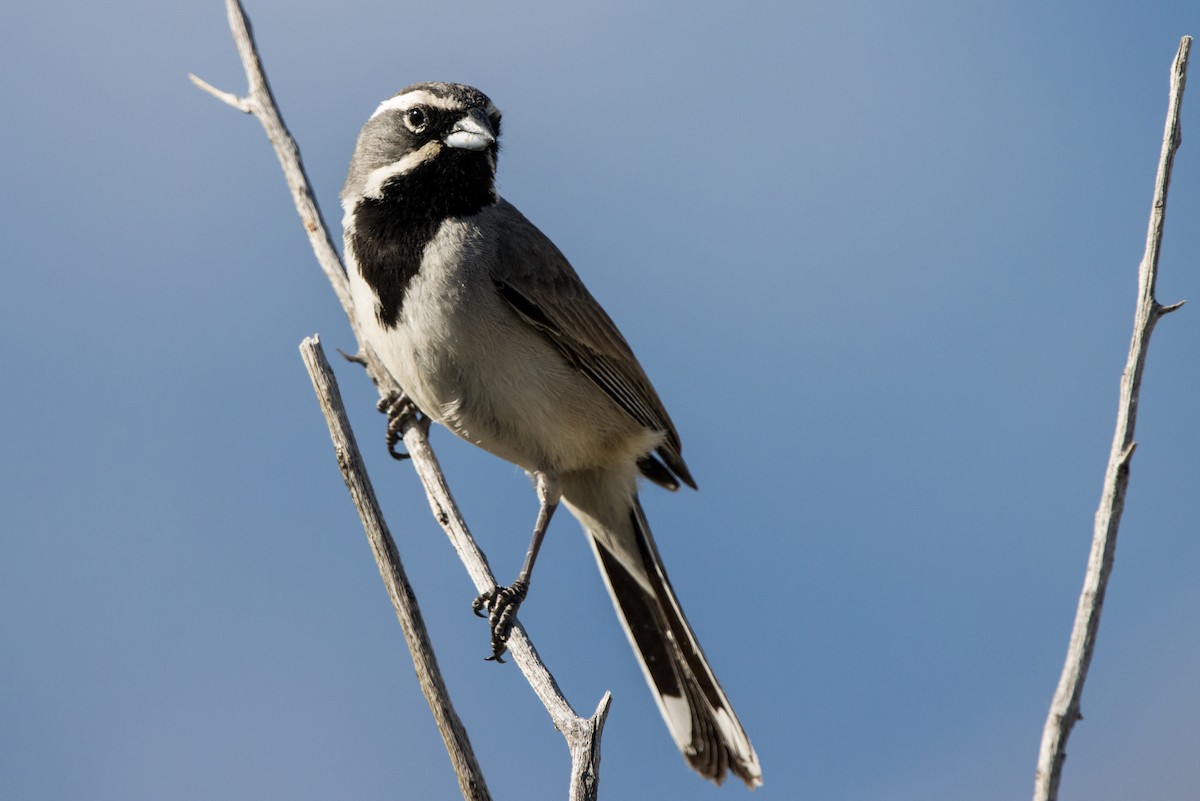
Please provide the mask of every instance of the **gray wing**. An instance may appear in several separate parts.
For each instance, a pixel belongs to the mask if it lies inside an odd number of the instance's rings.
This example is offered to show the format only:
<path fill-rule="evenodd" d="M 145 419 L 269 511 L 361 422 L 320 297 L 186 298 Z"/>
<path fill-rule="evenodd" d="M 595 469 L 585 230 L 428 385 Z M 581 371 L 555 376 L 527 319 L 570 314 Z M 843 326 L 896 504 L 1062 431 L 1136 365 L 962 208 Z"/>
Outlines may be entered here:
<path fill-rule="evenodd" d="M 567 362 L 591 380 L 638 423 L 666 434 L 663 444 L 655 449 L 665 466 L 648 454 L 637 464 L 646 477 L 672 490 L 678 487 L 675 477 L 693 488 L 697 487 L 681 455 L 680 438 L 663 404 L 623 336 L 554 244 L 514 207 L 501 199 L 493 209 L 505 235 L 499 238 L 503 278 L 495 279 L 497 290 L 521 319 L 538 330 L 563 356 Z"/>

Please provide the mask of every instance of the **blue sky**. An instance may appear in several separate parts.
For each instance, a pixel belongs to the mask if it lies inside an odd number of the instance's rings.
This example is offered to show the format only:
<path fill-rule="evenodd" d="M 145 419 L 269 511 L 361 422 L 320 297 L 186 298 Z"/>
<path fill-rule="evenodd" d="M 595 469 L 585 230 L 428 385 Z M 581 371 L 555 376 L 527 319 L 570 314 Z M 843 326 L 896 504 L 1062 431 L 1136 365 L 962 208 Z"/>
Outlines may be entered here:
<path fill-rule="evenodd" d="M 647 490 L 644 503 L 677 590 L 764 763 L 763 799 L 1012 799 L 1029 795 L 1042 722 L 1063 660 L 1112 431 L 1166 103 L 1168 67 L 1181 35 L 1200 33 L 1196 3 L 503 3 L 249 2 L 249 12 L 278 98 L 330 220 L 357 130 L 380 100 L 415 80 L 457 80 L 481 87 L 506 113 L 499 188 L 561 246 L 632 343 L 677 423 L 700 493 Z M 219 3 L 137 2 L 118 6 L 17 4 L 0 30 L 0 64 L 7 109 L 0 127 L 0 214 L 9 267 L 0 306 L 6 429 L 0 475 L 0 797 L 15 799 L 455 798 L 456 788 L 333 456 L 296 345 L 315 331 L 331 349 L 354 347 L 345 321 L 313 259 L 259 125 L 193 89 L 187 72 L 239 93 L 245 86 Z M 1188 305 L 1157 328 L 1147 368 L 1128 503 L 1097 652 L 1068 757 L 1061 799 L 1195 799 L 1200 782 L 1200 580 L 1199 309 Z M 386 458 L 372 388 L 354 365 L 338 365 L 344 395 L 455 697 L 496 798 L 561 797 L 568 760 L 561 739 L 515 669 L 486 663 L 487 627 L 469 613 L 473 589 L 433 520 L 411 470 Z M 575 706 L 590 711 L 606 688 L 615 694 L 603 748 L 602 798 L 742 798 L 740 786 L 709 787 L 678 758 L 625 643 L 578 527 L 564 516 L 552 527 L 522 619 Z M 437 430 L 433 440 L 474 532 L 501 577 L 518 569 L 537 503 L 524 475 Z M 1160 300 L 1200 299 L 1200 101 L 1194 64 L 1163 249 Z"/>

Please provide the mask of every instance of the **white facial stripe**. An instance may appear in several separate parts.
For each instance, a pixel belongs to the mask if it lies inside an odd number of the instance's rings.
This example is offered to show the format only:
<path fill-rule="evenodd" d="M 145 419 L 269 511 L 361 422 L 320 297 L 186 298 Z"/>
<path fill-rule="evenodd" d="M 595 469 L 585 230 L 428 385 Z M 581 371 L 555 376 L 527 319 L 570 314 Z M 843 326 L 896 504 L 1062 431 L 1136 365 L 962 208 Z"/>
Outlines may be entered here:
<path fill-rule="evenodd" d="M 417 150 L 406 155 L 394 163 L 376 169 L 367 175 L 362 195 L 369 198 L 378 199 L 383 198 L 383 185 L 392 178 L 407 173 L 422 163 L 431 159 L 440 151 L 443 146 L 439 141 L 431 141 Z"/>
<path fill-rule="evenodd" d="M 380 114 L 393 110 L 404 111 L 418 105 L 423 105 L 435 107 L 450 111 L 462 111 L 462 105 L 451 99 L 443 98 L 433 94 L 426 90 L 421 89 L 411 91 L 391 98 L 382 102 L 371 116 L 372 119 Z"/>

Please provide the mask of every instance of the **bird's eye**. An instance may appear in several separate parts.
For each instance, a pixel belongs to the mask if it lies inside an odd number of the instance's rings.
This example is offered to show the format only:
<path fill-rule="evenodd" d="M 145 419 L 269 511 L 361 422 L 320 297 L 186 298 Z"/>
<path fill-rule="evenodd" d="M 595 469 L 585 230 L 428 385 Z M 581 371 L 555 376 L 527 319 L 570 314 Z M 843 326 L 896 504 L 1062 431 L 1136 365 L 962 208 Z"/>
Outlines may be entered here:
<path fill-rule="evenodd" d="M 414 132 L 419 132 L 428 124 L 428 115 L 426 111 L 423 107 L 418 106 L 407 110 L 404 114 L 404 120 L 408 128 Z"/>

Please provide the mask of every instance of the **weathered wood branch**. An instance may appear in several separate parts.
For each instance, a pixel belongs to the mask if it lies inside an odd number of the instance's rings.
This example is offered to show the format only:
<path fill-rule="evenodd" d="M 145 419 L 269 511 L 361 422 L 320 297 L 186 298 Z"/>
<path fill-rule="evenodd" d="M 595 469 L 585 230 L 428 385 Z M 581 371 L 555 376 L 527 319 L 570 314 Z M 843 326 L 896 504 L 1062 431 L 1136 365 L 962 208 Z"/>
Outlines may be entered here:
<path fill-rule="evenodd" d="M 278 157 L 294 199 L 295 205 L 321 268 L 330 281 L 355 334 L 359 349 L 356 360 L 361 362 L 383 398 L 400 390 L 360 334 L 344 268 L 311 190 L 297 146 L 283 122 L 266 79 L 249 24 L 239 0 L 226 0 L 229 23 L 248 81 L 248 93 L 242 97 L 217 89 L 194 75 L 189 76 L 194 84 L 223 102 L 258 119 Z M 572 754 L 570 801 L 590 801 L 596 798 L 600 752 L 600 738 L 612 697 L 606 692 L 590 719 L 576 715 L 518 621 L 509 640 L 509 652 L 564 737 Z M 479 592 L 495 588 L 495 582 L 484 556 L 475 543 L 455 503 L 429 443 L 424 425 L 414 418 L 407 421 L 401 433 L 411 461 L 423 483 L 434 515 L 445 531 Z M 378 533 L 385 545 L 371 544 L 390 593 L 393 576 L 404 576 L 395 545 L 379 517 Z M 482 781 L 459 775 L 460 786 L 480 788 L 486 794 Z M 463 730 L 464 745 L 458 748 L 463 754 L 471 751 Z M 374 536 L 368 526 L 368 538 Z"/>
<path fill-rule="evenodd" d="M 1098 508 L 1090 554 L 1064 667 L 1045 723 L 1035 778 L 1034 801 L 1055 801 L 1066 755 L 1065 746 L 1073 725 L 1081 718 L 1080 703 L 1082 691 L 1094 649 L 1107 583 L 1113 567 L 1116 542 L 1129 480 L 1130 462 L 1135 449 L 1134 433 L 1141 383 L 1151 333 L 1160 317 L 1181 307 L 1182 302 L 1163 307 L 1155 298 L 1158 262 L 1164 226 L 1167 199 L 1174 156 L 1181 143 L 1180 114 L 1192 37 L 1184 36 L 1171 67 L 1168 112 L 1154 192 L 1145 252 L 1139 267 L 1139 287 L 1132 339 L 1126 366 L 1122 375 L 1116 427 Z"/>
<path fill-rule="evenodd" d="M 416 597 L 405 573 L 397 548 L 385 522 L 347 417 L 336 380 L 316 336 L 303 340 L 300 350 L 329 429 L 339 467 L 358 512 L 385 586 L 403 630 L 422 692 L 432 712 L 456 773 L 464 799 L 471 801 L 490 801 L 486 783 L 464 727 L 454 708 L 438 665 Z"/>

